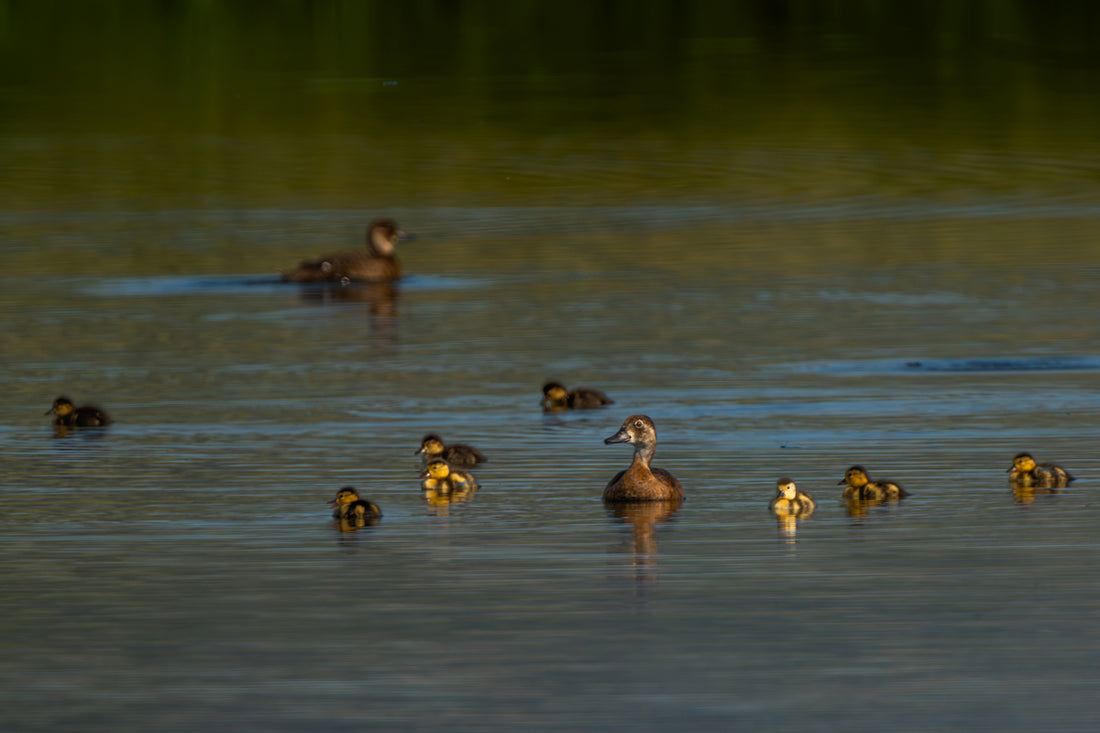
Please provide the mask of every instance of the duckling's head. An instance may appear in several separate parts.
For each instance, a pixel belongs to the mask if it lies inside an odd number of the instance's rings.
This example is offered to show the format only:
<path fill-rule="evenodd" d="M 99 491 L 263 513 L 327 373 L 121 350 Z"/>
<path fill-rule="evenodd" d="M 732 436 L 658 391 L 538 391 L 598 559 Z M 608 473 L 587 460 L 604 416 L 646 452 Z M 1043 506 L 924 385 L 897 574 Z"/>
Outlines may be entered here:
<path fill-rule="evenodd" d="M 637 414 L 629 417 L 625 420 L 617 433 L 605 439 L 605 444 L 622 443 L 628 443 L 637 447 L 652 446 L 656 443 L 656 434 L 655 425 L 651 418 L 645 415 Z"/>
<path fill-rule="evenodd" d="M 59 396 L 54 400 L 51 409 L 44 414 L 53 414 L 59 417 L 65 417 L 72 413 L 75 409 L 74 403 L 66 396 Z"/>
<path fill-rule="evenodd" d="M 542 389 L 544 397 L 552 402 L 560 402 L 565 400 L 568 396 L 568 392 L 563 384 L 553 381 L 545 383 Z"/>
<path fill-rule="evenodd" d="M 1035 469 L 1037 464 L 1034 459 L 1029 453 L 1022 452 L 1013 457 L 1013 466 L 1007 470 L 1011 473 L 1014 472 L 1026 473 Z"/>
<path fill-rule="evenodd" d="M 375 255 L 387 257 L 394 255 L 396 242 L 407 237 L 406 233 L 399 229 L 395 221 L 388 218 L 381 218 L 372 221 L 367 230 L 367 242 L 369 250 Z"/>
<path fill-rule="evenodd" d="M 414 453 L 417 454 L 425 454 L 429 456 L 441 455 L 444 450 L 444 445 L 440 436 L 433 434 L 428 434 L 422 439 L 421 448 Z"/>
<path fill-rule="evenodd" d="M 420 474 L 420 478 L 425 479 L 430 478 L 438 480 L 446 479 L 451 473 L 449 464 L 445 461 L 441 459 L 432 459 L 426 466 L 424 471 Z"/>
<path fill-rule="evenodd" d="M 869 483 L 869 477 L 866 471 L 862 466 L 856 465 L 848 469 L 843 480 L 839 481 L 837 485 L 848 485 L 854 488 L 859 488 Z"/>
<path fill-rule="evenodd" d="M 342 507 L 352 503 L 361 499 L 355 488 L 349 486 L 340 489 L 333 500 L 328 503 L 333 507 Z"/>
<path fill-rule="evenodd" d="M 797 493 L 797 489 L 793 480 L 785 477 L 779 479 L 777 482 L 777 496 L 789 500 L 795 500 Z"/>

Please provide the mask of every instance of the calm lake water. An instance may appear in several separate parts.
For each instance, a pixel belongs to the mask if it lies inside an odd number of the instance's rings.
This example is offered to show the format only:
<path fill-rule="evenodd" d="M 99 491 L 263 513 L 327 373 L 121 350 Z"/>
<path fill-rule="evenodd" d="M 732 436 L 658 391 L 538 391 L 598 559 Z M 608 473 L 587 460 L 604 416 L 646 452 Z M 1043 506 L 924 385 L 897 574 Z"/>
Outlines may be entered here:
<path fill-rule="evenodd" d="M 138 68 L 76 120 L 56 113 L 89 101 L 89 88 L 15 79 L 0 94 L 10 114 L 0 128 L 0 253 L 0 342 L 3 346 L 0 502 L 0 720 L 7 731 L 585 730 L 1095 730 L 1099 724 L 1100 546 L 1098 535 L 1100 180 L 1095 66 L 986 56 L 962 78 L 913 75 L 911 61 L 858 55 L 823 66 L 696 41 L 675 71 L 619 85 L 628 55 L 603 71 L 485 72 L 466 88 L 435 67 L 373 76 L 265 68 L 229 77 L 229 90 L 162 90 Z M 359 244 L 366 221 L 385 213 L 419 236 L 399 250 L 409 277 L 394 288 L 300 288 L 276 283 L 275 272 L 308 255 Z M 661 437 L 656 462 L 681 478 L 688 499 L 679 510 L 606 508 L 599 499 L 606 481 L 630 461 L 628 446 L 602 444 L 630 413 L 653 417 Z M 489 458 L 472 501 L 430 506 L 419 491 L 418 440 L 429 431 L 479 447 Z M 1079 479 L 1061 495 L 1014 496 L 1005 479 L 1013 454 L 1025 450 L 1067 466 Z M 905 485 L 912 498 L 851 517 L 836 484 L 854 462 Z M 107 408 L 117 424 L 56 437 L 42 413 L 59 393 Z M 603 388 L 616 402 L 603 410 L 542 414 L 539 387 L 548 379 Z M 349 483 L 384 508 L 378 525 L 341 533 L 325 503 Z M 820 503 L 813 516 L 785 529 L 766 511 L 778 477 L 791 476 Z M 745 70 L 716 83 L 713 68 L 743 64 L 784 82 L 766 90 Z M 172 102 L 161 114 L 130 97 L 138 86 Z M 170 116 L 200 96 L 206 105 L 184 120 Z M 143 119 L 107 109 L 124 99 Z"/>

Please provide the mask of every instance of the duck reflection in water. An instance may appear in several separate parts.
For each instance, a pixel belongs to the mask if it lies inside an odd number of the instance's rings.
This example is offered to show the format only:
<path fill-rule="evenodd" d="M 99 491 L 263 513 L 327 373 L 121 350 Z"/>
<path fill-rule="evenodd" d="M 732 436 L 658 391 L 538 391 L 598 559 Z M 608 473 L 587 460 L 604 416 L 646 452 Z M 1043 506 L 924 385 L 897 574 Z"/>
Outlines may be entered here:
<path fill-rule="evenodd" d="M 429 506 L 435 508 L 438 514 L 446 514 L 450 504 L 467 502 L 471 500 L 479 487 L 473 475 L 466 471 L 456 469 L 442 459 L 433 459 L 428 462 L 420 476 L 425 499 Z"/>
<path fill-rule="evenodd" d="M 356 489 L 349 486 L 340 489 L 334 499 L 329 502 L 329 506 L 334 508 L 333 517 L 337 522 L 338 528 L 343 532 L 350 531 L 377 524 L 382 517 L 382 513 L 379 507 L 371 501 L 361 498 Z"/>
<path fill-rule="evenodd" d="M 793 542 L 796 536 L 798 521 L 812 515 L 816 507 L 816 503 L 808 493 L 798 490 L 794 482 L 789 478 L 784 477 L 777 481 L 777 494 L 769 504 L 769 510 L 776 516 L 779 533 L 781 537 Z"/>

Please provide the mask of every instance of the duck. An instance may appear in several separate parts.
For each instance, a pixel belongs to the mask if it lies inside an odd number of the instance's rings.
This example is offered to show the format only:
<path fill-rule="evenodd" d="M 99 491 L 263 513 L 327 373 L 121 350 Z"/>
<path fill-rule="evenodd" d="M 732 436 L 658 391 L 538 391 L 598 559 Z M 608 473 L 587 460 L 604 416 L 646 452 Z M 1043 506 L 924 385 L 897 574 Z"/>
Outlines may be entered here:
<path fill-rule="evenodd" d="M 452 466 L 463 468 L 471 468 L 487 460 L 483 454 L 474 447 L 463 444 L 454 444 L 446 446 L 439 435 L 432 433 L 424 436 L 419 450 L 415 451 L 414 455 L 423 455 L 426 462 L 434 458 L 440 458 Z"/>
<path fill-rule="evenodd" d="M 457 490 L 468 489 L 474 489 L 478 487 L 476 480 L 472 474 L 465 471 L 453 469 L 447 461 L 435 457 L 427 463 L 424 470 L 419 477 L 423 479 L 422 488 L 427 491 L 446 493 Z"/>
<path fill-rule="evenodd" d="M 348 486 L 340 489 L 333 500 L 329 502 L 330 507 L 334 507 L 333 518 L 343 520 L 368 520 L 382 517 L 382 513 L 379 507 L 371 501 L 361 498 L 357 491 L 354 487 Z"/>
<path fill-rule="evenodd" d="M 777 480 L 777 495 L 769 504 L 769 510 L 778 516 L 809 516 L 816 509 L 816 503 L 808 493 L 798 490 L 792 479 L 784 477 Z"/>
<path fill-rule="evenodd" d="M 847 485 L 842 496 L 847 500 L 870 501 L 892 501 L 908 497 L 908 492 L 895 482 L 884 480 L 872 480 L 864 468 L 858 464 L 846 470 L 845 478 L 838 482 L 838 485 Z"/>
<path fill-rule="evenodd" d="M 546 412 L 559 411 L 569 409 L 592 409 L 615 403 L 607 395 L 598 390 L 585 387 L 579 387 L 569 392 L 560 382 L 551 381 L 546 383 L 542 389 L 543 395 L 542 406 Z"/>
<path fill-rule="evenodd" d="M 113 422 L 105 411 L 98 407 L 91 405 L 76 407 L 72 400 L 65 396 L 58 396 L 53 402 L 52 407 L 43 414 L 48 415 L 53 415 L 53 425 L 60 427 L 92 427 L 107 426 Z"/>
<path fill-rule="evenodd" d="M 1064 488 L 1076 478 L 1060 466 L 1053 463 L 1037 463 L 1030 453 L 1022 452 L 1014 456 L 1012 466 L 1008 469 L 1010 483 L 1014 486 L 1020 488 Z"/>
<path fill-rule="evenodd" d="M 684 491 L 679 481 L 666 470 L 650 466 L 658 442 L 654 421 L 646 415 L 636 414 L 625 419 L 619 431 L 604 440 L 604 444 L 628 443 L 634 446 L 634 456 L 630 466 L 613 477 L 605 488 L 602 497 L 604 502 L 661 501 L 683 501 Z"/>
<path fill-rule="evenodd" d="M 295 269 L 281 272 L 283 281 L 304 283 L 313 282 L 338 282 L 342 283 L 359 282 L 376 283 L 393 282 L 401 279 L 402 275 L 400 264 L 395 255 L 396 242 L 409 237 L 406 233 L 399 229 L 395 221 L 388 218 L 380 218 L 371 222 L 366 233 L 366 250 L 352 250 L 333 253 L 301 261 Z"/>

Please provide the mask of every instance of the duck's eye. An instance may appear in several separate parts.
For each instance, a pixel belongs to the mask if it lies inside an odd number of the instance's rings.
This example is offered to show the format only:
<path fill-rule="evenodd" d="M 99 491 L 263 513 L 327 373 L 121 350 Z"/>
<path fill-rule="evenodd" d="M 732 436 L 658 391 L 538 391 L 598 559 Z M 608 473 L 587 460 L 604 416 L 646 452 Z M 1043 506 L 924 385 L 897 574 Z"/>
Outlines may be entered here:
<path fill-rule="evenodd" d="M 643 427 L 644 423 L 640 420 L 636 420 L 634 423 L 634 427 L 639 429 Z"/>

